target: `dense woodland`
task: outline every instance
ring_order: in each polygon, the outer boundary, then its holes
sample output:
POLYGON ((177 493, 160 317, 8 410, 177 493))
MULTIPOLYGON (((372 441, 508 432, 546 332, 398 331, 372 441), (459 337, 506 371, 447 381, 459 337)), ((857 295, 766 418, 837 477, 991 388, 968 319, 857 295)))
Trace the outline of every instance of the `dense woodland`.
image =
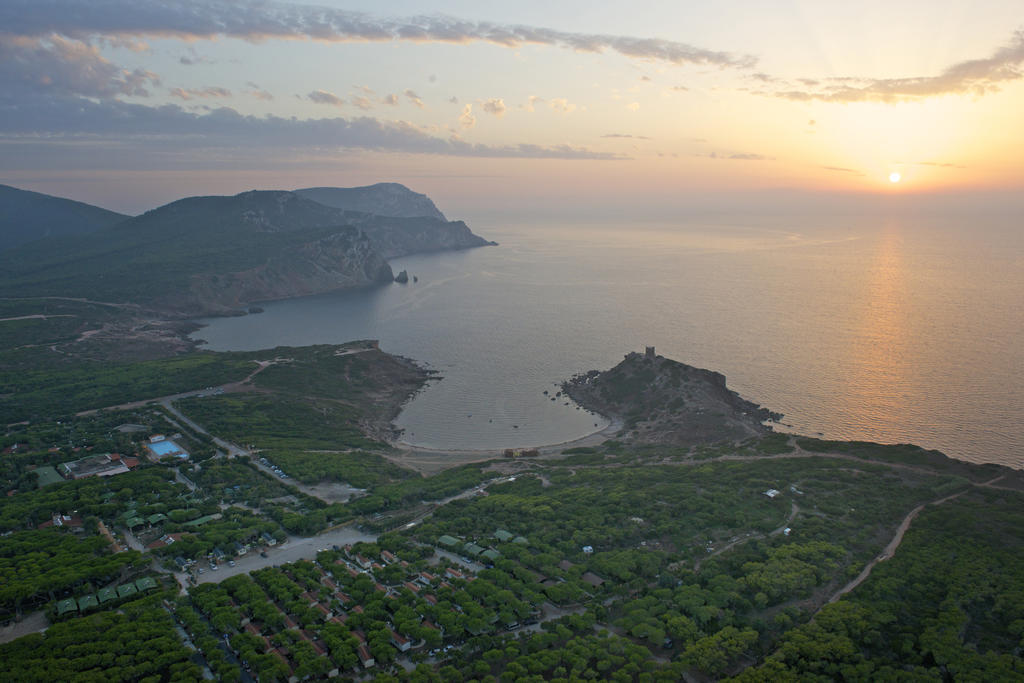
MULTIPOLYGON (((31 680, 195 680, 206 668, 216 679, 238 681, 248 672, 266 681, 372 674, 382 680, 678 680, 685 674, 705 679, 772 680, 1007 680, 1024 677, 1024 497, 1021 474, 994 466, 971 466, 919 448, 772 436, 742 442, 671 447, 610 442, 544 457, 471 464, 426 477, 393 464, 379 428, 425 374, 362 343, 355 354, 336 347, 286 348, 247 354, 198 353, 131 365, 102 360, 71 368, 33 366, 33 349, 0 349, 0 363, 26 363, 27 373, 4 372, 9 425, 0 443, 0 619, 8 625, 37 611, 51 622, 47 630, 0 645, 1 677, 31 680), (176 562, 216 564, 267 535, 284 545, 341 523, 379 534, 376 543, 324 549, 305 560, 193 586, 176 562), (44 483, 39 470, 100 452, 139 456, 136 470, 111 477, 44 483), (242 380, 260 366, 247 392, 198 395, 175 404, 204 431, 187 426, 160 404, 74 417, 72 412, 242 380), (172 586, 174 574, 189 588, 92 604, 88 597, 148 575, 172 586), (187 462, 149 460, 143 444, 152 433, 173 434, 194 456, 187 462), (890 543, 901 523, 920 507, 897 551, 849 593, 841 592, 890 543), (361 489, 347 504, 323 502, 305 487, 328 482, 361 489), (251 457, 225 459, 210 435, 255 448, 251 457), (74 528, 45 526, 57 513, 81 520, 74 528), (376 659, 370 670, 360 662, 361 645, 376 659), (78 609, 58 615, 57 604, 71 598, 78 609), (260 458, 289 476, 268 473, 260 458), (403 653, 395 633, 412 645, 403 653)), ((78 334, 68 318, 53 318, 48 334, 78 334)), ((24 311, 8 301, 8 314, 24 311)))

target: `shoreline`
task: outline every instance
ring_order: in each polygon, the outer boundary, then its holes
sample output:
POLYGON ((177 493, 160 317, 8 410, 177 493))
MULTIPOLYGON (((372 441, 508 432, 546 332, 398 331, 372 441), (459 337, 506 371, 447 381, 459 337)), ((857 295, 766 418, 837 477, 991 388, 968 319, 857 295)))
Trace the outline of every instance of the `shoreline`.
MULTIPOLYGON (((446 449, 417 446, 399 439, 389 444, 400 453, 383 456, 400 465, 428 475, 457 466, 499 458, 503 458, 506 448, 482 449, 446 449)), ((609 422, 605 427, 571 440, 534 447, 541 455, 550 455, 569 448, 599 445, 612 438, 623 428, 622 419, 600 416, 609 422)))

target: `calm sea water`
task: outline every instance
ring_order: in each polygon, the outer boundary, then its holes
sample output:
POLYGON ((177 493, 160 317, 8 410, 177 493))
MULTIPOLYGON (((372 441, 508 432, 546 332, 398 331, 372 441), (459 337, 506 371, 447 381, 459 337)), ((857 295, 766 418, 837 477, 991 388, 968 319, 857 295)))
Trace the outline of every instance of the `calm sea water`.
POLYGON ((725 373, 730 386, 748 398, 782 414, 791 431, 834 438, 920 444, 966 460, 1024 466, 1024 233, 1014 224, 905 219, 716 219, 669 224, 596 225, 472 223, 475 231, 502 244, 498 247, 397 259, 392 267, 419 277, 418 283, 269 303, 261 315, 210 320, 196 335, 216 350, 240 350, 377 338, 384 350, 420 360, 443 376, 409 402, 398 421, 407 442, 426 447, 460 449, 512 447, 558 443, 582 436, 606 424, 602 419, 542 394, 576 372, 611 367, 626 353, 654 344, 659 354, 725 373))

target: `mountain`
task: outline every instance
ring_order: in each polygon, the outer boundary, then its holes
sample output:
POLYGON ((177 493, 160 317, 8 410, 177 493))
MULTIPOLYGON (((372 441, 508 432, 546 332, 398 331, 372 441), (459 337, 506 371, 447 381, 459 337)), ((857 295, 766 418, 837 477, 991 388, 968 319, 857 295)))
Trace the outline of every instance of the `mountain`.
POLYGON ((115 224, 128 218, 128 216, 80 202, 16 188, 0 184, 0 251, 47 237, 58 237, 92 232, 115 224))
POLYGON ((107 301, 132 301, 164 312, 190 316, 228 313, 254 301, 292 297, 333 290, 389 282, 393 278, 390 266, 365 233, 347 223, 343 212, 285 191, 254 191, 228 197, 195 197, 179 200, 98 232, 61 239, 46 239, 0 254, 0 294, 7 296, 72 296, 107 301))
POLYGON ((446 218, 426 195, 417 193, 398 183, 379 183, 369 186, 350 188, 322 187, 298 189, 294 193, 325 205, 351 211, 395 218, 405 218, 428 217, 447 222, 446 218))

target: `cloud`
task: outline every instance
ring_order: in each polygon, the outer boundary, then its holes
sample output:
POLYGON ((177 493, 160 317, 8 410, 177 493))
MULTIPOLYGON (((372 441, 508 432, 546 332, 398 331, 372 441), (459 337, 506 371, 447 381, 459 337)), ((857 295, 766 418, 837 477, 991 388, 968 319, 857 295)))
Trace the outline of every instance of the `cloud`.
POLYGON ((491 114, 499 118, 505 115, 507 108, 502 98, 493 98, 487 100, 482 103, 482 108, 484 112, 491 114))
POLYGON ((861 176, 865 175, 864 173, 855 169, 843 167, 827 166, 822 166, 823 169, 835 172, 839 172, 850 173, 861 176))
POLYGON ((393 106, 397 106, 399 103, 399 99, 397 95, 393 94, 389 94, 381 99, 381 103, 386 105, 393 106))
POLYGON ((638 111, 640 108, 640 104, 637 102, 632 102, 628 104, 627 103, 626 108, 634 112, 638 111))
POLYGON ((612 133, 601 135, 601 138, 620 139, 628 139, 647 140, 651 140, 651 138, 646 136, 628 134, 612 133))
POLYGON ((566 98, 554 98, 550 100, 549 105, 552 109, 558 112, 568 114, 576 110, 577 106, 573 103, 569 103, 566 98))
POLYGON ((306 98, 316 103, 340 107, 345 104, 345 100, 328 91, 318 89, 309 93, 306 98))
POLYGON ((519 106, 523 109, 529 112, 535 112, 535 105, 544 101, 544 99, 538 96, 534 95, 528 96, 526 104, 519 106))
POLYGON ((400 18, 379 18, 353 11, 309 5, 296 5, 270 0, 163 0, 159 2, 138 2, 134 0, 6 0, 0 4, 0 24, 8 34, 41 37, 54 33, 80 38, 97 35, 175 37, 188 40, 225 36, 257 41, 271 38, 312 40, 332 42, 381 42, 400 41, 456 43, 485 42, 513 49, 526 45, 543 45, 587 53, 615 52, 632 59, 733 68, 752 68, 758 61, 752 56, 710 50, 671 40, 603 34, 590 34, 519 25, 467 21, 441 15, 400 18))
POLYGON ((416 106, 420 108, 424 108, 425 106, 421 98, 417 93, 410 89, 406 89, 404 92, 405 96, 416 106))
POLYGON ((366 110, 372 109, 374 107, 374 103, 368 98, 363 96, 358 95, 350 97, 350 102, 359 109, 366 110))
POLYGON ((942 168, 952 168, 963 169, 967 166, 945 162, 906 162, 898 161, 894 163, 903 165, 935 167, 942 168))
POLYGON ((274 99, 274 96, 269 92, 263 89, 256 83, 250 81, 245 84, 252 89, 245 92, 258 100, 270 101, 274 99))
POLYGON ((302 148, 325 154, 347 149, 469 157, 586 160, 621 160, 623 156, 569 145, 547 146, 528 144, 491 145, 470 143, 454 137, 443 138, 408 122, 387 122, 370 117, 306 119, 244 115, 229 107, 212 108, 208 113, 193 113, 173 104, 154 107, 114 100, 95 101, 87 98, 49 95, 19 97, 15 108, 9 95, 1 94, 0 109, 6 115, 0 118, 0 140, 10 143, 28 141, 40 148, 49 145, 67 146, 78 141, 116 143, 119 149, 132 151, 143 156, 154 148, 248 150, 255 139, 262 148, 302 148))
POLYGON ((451 96, 448 101, 451 104, 458 104, 459 101, 457 96, 451 96))
POLYGON ((149 96, 147 88, 161 83, 159 77, 151 72, 139 69, 131 71, 123 69, 103 58, 97 48, 84 42, 53 35, 40 38, 11 36, 0 33, 0 91, 9 92, 17 90, 48 91, 83 95, 88 97, 149 96))
POLYGON ((459 123, 462 128, 467 129, 472 128, 476 123, 476 119, 472 112, 472 104, 466 104, 463 109, 459 117, 459 123))
POLYGON ((899 78, 877 79, 842 77, 818 81, 811 79, 797 79, 804 89, 794 87, 758 93, 796 101, 818 101, 840 103, 871 102, 896 103, 949 95, 969 95, 980 96, 998 91, 1003 83, 1024 78, 1024 30, 1017 30, 1007 44, 995 50, 989 57, 964 61, 951 65, 937 75, 899 78))
POLYGON ((169 90, 170 95, 187 101, 188 100, 200 98, 228 98, 232 96, 230 90, 220 87, 210 87, 195 89, 185 89, 178 87, 169 90))
POLYGON ((754 153, 744 153, 722 154, 711 152, 707 157, 714 159, 753 161, 770 161, 775 159, 772 157, 754 153))

